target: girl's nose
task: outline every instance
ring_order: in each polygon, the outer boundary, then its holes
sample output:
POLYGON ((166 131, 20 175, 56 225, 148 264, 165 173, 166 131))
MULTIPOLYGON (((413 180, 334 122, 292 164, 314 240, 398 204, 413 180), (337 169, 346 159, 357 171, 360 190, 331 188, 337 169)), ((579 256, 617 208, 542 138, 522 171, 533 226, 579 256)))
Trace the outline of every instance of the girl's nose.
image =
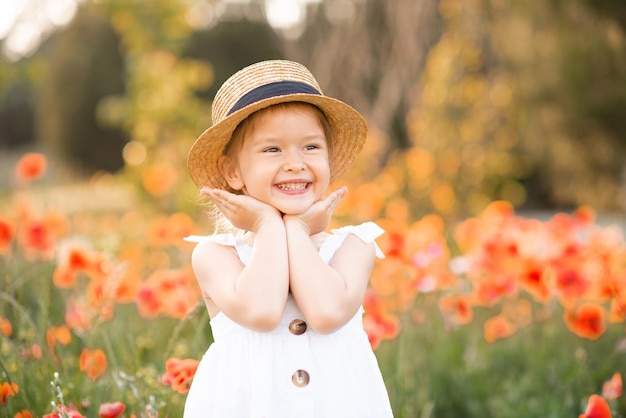
POLYGON ((306 166, 301 156, 296 154, 291 154, 286 157, 283 167, 285 171, 300 171, 304 170, 306 166))

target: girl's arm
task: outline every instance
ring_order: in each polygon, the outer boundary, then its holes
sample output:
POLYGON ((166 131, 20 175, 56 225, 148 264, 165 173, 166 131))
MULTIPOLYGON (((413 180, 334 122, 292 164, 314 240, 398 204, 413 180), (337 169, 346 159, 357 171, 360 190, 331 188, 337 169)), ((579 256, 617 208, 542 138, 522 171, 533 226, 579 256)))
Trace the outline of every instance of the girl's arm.
POLYGON ((235 226, 255 232, 254 243, 251 258, 248 264, 244 266, 233 248, 209 241, 204 241, 198 244, 192 253, 192 264, 196 277, 203 292, 210 297, 217 307, 232 320, 247 328, 263 331, 267 331, 276 327, 282 316, 288 295, 289 281, 285 227, 279 213, 268 205, 246 196, 236 195, 223 191, 212 190, 206 193, 235 226))
POLYGON ((315 204, 305 214, 284 216, 287 239, 291 291, 308 324, 318 332, 329 333, 345 325, 355 314, 363 301, 367 285, 375 259, 375 247, 373 243, 366 244, 359 238, 351 234, 347 236, 329 264, 324 262, 310 236, 313 233, 321 232, 322 225, 326 226, 334 209, 346 191, 341 189, 332 193, 325 199, 315 204), (326 225, 322 220, 326 218, 326 225))

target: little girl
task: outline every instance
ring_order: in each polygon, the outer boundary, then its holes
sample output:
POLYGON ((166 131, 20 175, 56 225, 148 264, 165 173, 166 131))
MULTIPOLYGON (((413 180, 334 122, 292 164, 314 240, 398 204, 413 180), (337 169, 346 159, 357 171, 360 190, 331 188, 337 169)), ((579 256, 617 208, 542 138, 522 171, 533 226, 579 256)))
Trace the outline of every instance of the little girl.
POLYGON ((384 232, 374 223, 345 227, 325 233, 333 212, 346 191, 344 186, 327 194, 330 183, 347 169, 362 148, 368 127, 359 113, 345 103, 323 95, 315 79, 304 66, 290 61, 266 61, 244 68, 225 82, 215 97, 212 110, 213 125, 198 138, 189 152, 188 166, 191 177, 233 227, 243 232, 188 238, 198 242, 192 257, 192 265, 209 313, 214 340, 199 365, 187 398, 184 416, 188 418, 306 418, 392 418, 389 400, 377 362, 362 326, 362 303, 375 257, 382 255, 373 240, 384 232))

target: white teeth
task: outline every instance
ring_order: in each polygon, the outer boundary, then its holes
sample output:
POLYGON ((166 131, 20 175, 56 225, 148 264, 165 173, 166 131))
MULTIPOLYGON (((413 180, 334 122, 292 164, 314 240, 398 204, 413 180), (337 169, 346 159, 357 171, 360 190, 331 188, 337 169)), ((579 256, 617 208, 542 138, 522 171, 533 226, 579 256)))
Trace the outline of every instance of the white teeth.
POLYGON ((302 190, 306 189, 307 185, 307 183, 284 183, 278 185, 278 188, 282 190, 302 190))

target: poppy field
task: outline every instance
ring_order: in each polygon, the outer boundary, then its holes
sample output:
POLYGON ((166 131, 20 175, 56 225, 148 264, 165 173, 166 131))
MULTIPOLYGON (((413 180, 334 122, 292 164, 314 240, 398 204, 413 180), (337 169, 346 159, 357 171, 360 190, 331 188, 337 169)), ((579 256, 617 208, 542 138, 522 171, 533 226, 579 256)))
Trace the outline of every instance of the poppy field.
MULTIPOLYGON (((601 224, 590 206, 540 219, 519 216, 506 201, 493 201, 475 215, 453 223, 434 213, 414 219, 403 215, 406 207, 395 197, 386 197, 385 211, 375 211, 371 183, 354 186, 336 213, 338 223, 359 222, 361 216, 381 212, 373 219, 387 232, 377 241, 387 257, 376 263, 366 297, 364 323, 384 375, 396 417, 626 417, 626 400, 622 394, 622 377, 626 371, 626 244, 621 227, 601 224)), ((185 397, 200 358, 211 341, 211 328, 189 263, 193 245, 182 240, 189 234, 210 234, 210 226, 201 206, 191 210, 166 210, 144 198, 121 176, 104 175, 64 187, 45 180, 50 163, 44 154, 24 154, 14 167, 12 189, 0 199, 0 417, 181 417, 185 397)), ((143 183, 158 188, 159 181, 143 183)))

